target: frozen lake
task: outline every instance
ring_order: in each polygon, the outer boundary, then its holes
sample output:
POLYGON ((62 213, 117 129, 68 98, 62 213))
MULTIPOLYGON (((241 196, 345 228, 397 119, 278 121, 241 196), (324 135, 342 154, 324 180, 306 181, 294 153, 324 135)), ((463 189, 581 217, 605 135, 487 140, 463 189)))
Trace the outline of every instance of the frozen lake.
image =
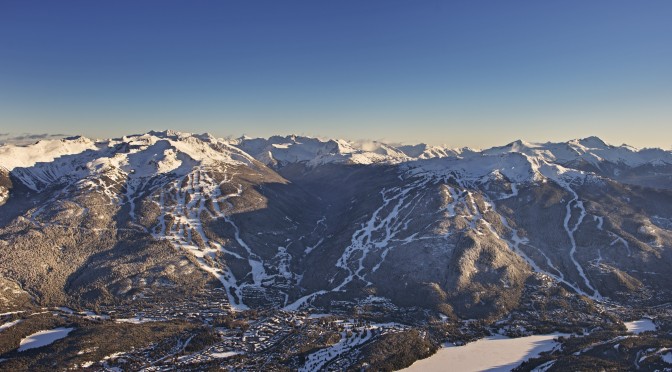
POLYGON ((629 333, 630 332, 636 334, 647 331, 655 331, 656 327, 653 321, 647 318, 644 318, 639 320, 630 322, 626 322, 624 323, 629 333))
POLYGON ((30 335, 21 340, 19 349, 18 350, 19 352, 48 345, 55 341, 66 337, 74 328, 61 328, 63 327, 50 330, 40 331, 30 335))
POLYGON ((556 333, 547 335, 538 335, 516 338, 508 338, 504 336, 493 336, 469 343, 464 346, 450 346, 439 349, 436 354, 426 359, 417 361, 404 371, 430 372, 435 371, 487 371, 491 372, 500 371, 509 371, 524 361, 537 356, 542 352, 552 350, 557 344, 554 339, 567 334, 556 333))

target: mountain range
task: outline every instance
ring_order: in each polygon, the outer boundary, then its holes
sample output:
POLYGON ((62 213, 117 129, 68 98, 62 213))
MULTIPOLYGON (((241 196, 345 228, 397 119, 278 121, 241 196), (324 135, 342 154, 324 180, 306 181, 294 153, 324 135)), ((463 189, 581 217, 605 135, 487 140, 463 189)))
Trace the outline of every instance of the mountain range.
MULTIPOLYGON (((103 140, 75 137, 39 141, 31 145, 0 145, 0 285, 0 313, 37 312, 41 309, 71 309, 54 313, 64 324, 78 318, 116 314, 137 318, 159 308, 163 322, 182 318, 164 309, 201 298, 199 305, 209 309, 215 302, 227 317, 266 311, 275 315, 324 313, 400 326, 371 336, 341 353, 314 365, 316 353, 341 341, 321 341, 286 360, 272 360, 276 368, 399 368, 426 354, 420 351, 401 361, 374 362, 374 348, 398 333, 436 345, 451 337, 474 337, 495 325, 509 332, 602 329, 617 329, 628 316, 665 308, 672 300, 672 151, 609 145, 596 137, 553 143, 517 142, 482 150, 325 139, 297 136, 225 139, 170 130, 103 140), (482 328, 465 330, 464 325, 475 322, 482 328)), ((260 355, 233 349, 239 356, 207 362, 213 365, 254 369, 260 355)), ((29 363, 14 348, 24 334, 0 351, 12 363, 29 363)), ((203 318, 212 326, 212 316, 203 318)))

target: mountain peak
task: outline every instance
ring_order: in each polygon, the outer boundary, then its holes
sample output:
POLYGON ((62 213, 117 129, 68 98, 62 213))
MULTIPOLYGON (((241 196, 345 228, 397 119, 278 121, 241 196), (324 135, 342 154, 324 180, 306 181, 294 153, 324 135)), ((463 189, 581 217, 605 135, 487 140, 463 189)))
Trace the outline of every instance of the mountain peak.
POLYGON ((267 138, 251 138, 247 136, 229 140, 217 138, 208 133, 197 134, 171 130, 152 131, 142 134, 136 134, 108 140, 94 140, 81 136, 50 140, 43 140, 33 144, 0 146, 0 165, 8 169, 31 167, 37 163, 48 162, 66 155, 72 155, 89 151, 99 151, 109 147, 122 145, 127 151, 136 152, 162 141, 168 141, 174 152, 187 156, 197 162, 215 160, 230 160, 235 158, 247 163, 253 158, 268 165, 283 166, 292 163, 302 163, 312 166, 327 163, 343 163, 366 164, 378 163, 393 164, 413 160, 453 157, 462 158, 483 155, 500 155, 511 152, 519 153, 545 161, 560 164, 567 164, 577 161, 584 161, 597 165, 602 162, 635 166, 646 164, 672 164, 672 152, 652 149, 640 150, 627 146, 610 146, 598 137, 593 136, 562 142, 533 143, 518 139, 506 145, 483 150, 453 149, 421 143, 416 145, 391 145, 381 141, 367 140, 354 141, 326 139, 293 134, 272 136, 267 138))
POLYGON ((140 134, 126 137, 140 137, 151 136, 156 137, 162 139, 169 139, 176 140, 190 138, 195 138, 202 141, 207 142, 216 142, 217 138, 211 134, 206 132, 207 133, 199 134, 168 129, 167 130, 155 131, 157 130, 152 130, 144 134, 140 134))
POLYGON ((575 140, 569 142, 573 142, 578 143, 585 147, 590 148, 595 148, 602 149, 610 147, 608 144, 598 137, 596 136, 591 136, 584 138, 575 140))
POLYGON ((533 144, 520 139, 517 140, 512 142, 507 145, 507 147, 510 147, 512 151, 517 152, 524 152, 525 149, 530 149, 528 148, 537 147, 533 144))

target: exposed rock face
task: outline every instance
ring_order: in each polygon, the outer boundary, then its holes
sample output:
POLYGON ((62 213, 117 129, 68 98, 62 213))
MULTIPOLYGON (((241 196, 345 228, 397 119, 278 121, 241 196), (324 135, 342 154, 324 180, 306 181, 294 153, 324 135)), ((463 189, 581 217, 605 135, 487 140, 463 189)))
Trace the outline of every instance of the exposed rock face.
POLYGON ((12 183, 9 176, 9 172, 4 168, 0 167, 0 206, 6 203, 9 198, 9 194, 12 187, 12 183))
POLYGON ((518 142, 481 152, 424 147, 395 148, 381 143, 357 145, 343 141, 325 141, 295 137, 231 141, 167 131, 103 141, 74 138, 33 145, 41 153, 39 161, 29 161, 32 147, 0 148, 0 192, 0 276, 19 282, 40 304, 53 305, 76 302, 83 306, 129 302, 138 297, 156 298, 192 295, 216 287, 224 287, 230 305, 238 309, 268 307, 293 310, 311 306, 330 307, 340 303, 382 300, 404 307, 415 306, 462 318, 493 318, 517 308, 526 284, 543 282, 530 277, 544 278, 572 293, 594 299, 655 304, 670 301, 672 250, 672 192, 665 186, 672 174, 669 152, 609 146, 594 138, 559 144, 534 145, 518 142), (3 166, 3 154, 16 157, 3 166))

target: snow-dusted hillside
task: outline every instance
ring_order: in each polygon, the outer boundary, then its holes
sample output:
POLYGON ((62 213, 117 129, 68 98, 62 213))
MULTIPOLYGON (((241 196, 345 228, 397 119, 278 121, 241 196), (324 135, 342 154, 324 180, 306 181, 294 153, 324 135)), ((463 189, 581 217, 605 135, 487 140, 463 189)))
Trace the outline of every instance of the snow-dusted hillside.
POLYGON ((253 159, 245 153, 230 145, 225 141, 206 135, 196 135, 171 131, 163 131, 106 140, 94 140, 82 137, 75 137, 56 140, 43 140, 31 145, 22 146, 10 145, 0 146, 0 165, 8 170, 27 187, 36 191, 53 184, 70 180, 78 180, 105 175, 115 180, 120 178, 145 179, 164 174, 184 175, 197 166, 221 162, 235 164, 249 164, 253 159))
MULTIPOLYGON (((21 332, 15 343, 37 331, 61 326, 76 329, 48 348, 95 333, 79 329, 107 324, 152 328, 129 338, 155 334, 153 326, 188 318, 189 325, 209 334, 201 337, 182 327, 170 363, 202 367, 217 360, 232 368, 271 369, 264 350, 274 350, 292 370, 335 369, 381 365, 360 356, 403 355, 416 344, 415 358, 429 355, 427 340, 430 335, 483 334, 479 324, 492 324, 512 336, 564 327, 568 333, 619 328, 611 309, 661 309, 672 301, 672 164, 670 151, 608 145, 594 137, 561 143, 532 144, 521 141, 484 150, 421 145, 407 146, 293 136, 262 138, 219 139, 212 136, 164 131, 99 140, 77 137, 42 141, 27 145, 0 145, 0 323, 8 325, 2 333, 21 332), (376 319, 376 323, 316 321, 302 324, 303 310, 347 315, 348 319, 376 319), (29 308, 58 321, 33 326, 32 314, 15 323, 13 317, 29 308), (95 308, 116 316, 117 321, 82 310, 95 308), (191 344, 203 350, 182 355, 191 344)), ((108 365, 111 350, 95 359, 78 360, 79 366, 108 365)))
MULTIPOLYGON (((668 202, 666 190, 639 196, 625 181, 658 190, 670 175, 670 151, 611 146, 594 137, 562 143, 533 144, 520 141, 482 151, 428 146, 394 146, 379 142, 356 142, 295 136, 225 140, 206 135, 164 131, 97 141, 80 137, 42 141, 26 146, 0 146, 0 205, 6 210, 0 222, 18 230, 26 222, 36 230, 69 228, 101 238, 104 233, 127 231, 188 256, 195 267, 223 284, 230 306, 242 309, 260 304, 292 310, 334 300, 345 293, 352 298, 362 297, 361 288, 375 287, 380 297, 439 309, 449 302, 456 312, 487 314, 512 307, 528 274, 537 272, 574 292, 598 300, 606 296, 617 297, 640 285, 657 266, 632 274, 624 270, 623 254, 642 265, 656 266, 650 256, 666 251, 671 235, 667 224, 672 218, 663 206, 668 202), (481 290, 493 294, 499 283, 508 283, 502 299, 479 300, 472 304, 469 295, 481 290), (619 284, 603 286, 601 276, 618 277, 619 284), (488 270, 483 271, 478 257, 488 251, 488 270), (497 274, 480 275, 494 269, 497 274), (401 275, 404 281, 389 279, 401 275), (605 242, 608 247, 592 248, 605 242)), ((147 279, 131 278, 115 279, 114 297, 143 291, 147 279)), ((39 276, 32 273, 27 278, 40 286, 57 281, 47 265, 39 276)), ((5 258, 19 262, 27 251, 16 250, 5 258)), ((59 269, 60 280, 68 284, 71 267, 59 269)), ((64 261, 56 255, 53 261, 62 266, 64 261)), ((89 286, 91 282, 79 281, 76 285, 89 286)), ((90 254, 104 246, 100 241, 90 254)), ((106 237, 106 244, 118 239, 106 237)))
POLYGON ((411 159, 404 152, 389 145, 377 141, 355 142, 340 139, 334 140, 324 140, 317 138, 290 135, 285 137, 274 136, 267 139, 259 138, 240 138, 232 143, 244 151, 245 151, 267 165, 281 166, 293 163, 304 163, 310 166, 315 166, 328 163, 371 164, 376 163, 395 163, 411 159))

